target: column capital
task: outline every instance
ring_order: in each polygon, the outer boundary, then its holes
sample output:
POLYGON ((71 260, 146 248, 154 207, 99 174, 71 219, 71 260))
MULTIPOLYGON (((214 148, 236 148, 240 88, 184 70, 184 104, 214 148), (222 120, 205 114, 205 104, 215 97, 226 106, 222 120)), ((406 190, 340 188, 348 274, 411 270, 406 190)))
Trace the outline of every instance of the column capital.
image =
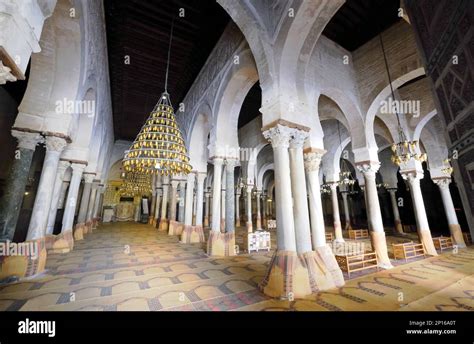
POLYGON ((31 150, 35 150, 35 147, 39 144, 44 143, 44 137, 42 136, 38 133, 34 133, 15 130, 11 130, 11 135, 17 139, 18 143, 18 147, 21 148, 31 150))
POLYGON ((449 184, 451 183, 451 179, 450 177, 448 178, 432 178, 432 180, 440 189, 449 190, 449 184))
POLYGON ((184 180, 180 180, 179 182, 179 186, 180 188, 184 188, 186 185, 186 181, 184 180))
POLYGON ((179 182, 178 180, 172 180, 171 182, 171 186, 173 189, 177 189, 179 182))
POLYGON ((226 158, 225 161, 226 170, 233 170, 238 163, 238 160, 236 159, 230 158, 226 158))
POLYGON ((400 173, 403 179, 406 180, 411 183, 412 182, 419 182, 424 177, 424 173, 421 172, 417 170, 403 170, 405 171, 400 170, 400 173))
POLYGON ((67 144, 67 141, 63 138, 58 137, 54 136, 46 136, 45 142, 47 151, 59 152, 59 153, 63 151, 67 144))
POLYGON ((196 172, 196 176, 197 182, 202 184, 207 176, 207 172, 196 172))
POLYGON ((68 161, 60 160, 58 166, 58 173, 60 173, 61 177, 62 179, 62 177, 69 166, 71 166, 71 163, 68 161))
POLYGON ((268 129, 263 132, 263 136, 268 140, 269 140, 273 148, 278 148, 280 147, 284 148, 288 148, 290 140, 295 129, 278 124, 277 125, 268 129))
POLYGON ((387 188, 386 190, 390 193, 394 193, 395 194, 396 193, 398 189, 396 188, 387 188))
POLYGON ((81 173, 81 175, 86 167, 86 165, 84 164, 77 163, 73 163, 72 162, 71 167, 73 171, 73 175, 75 173, 81 173))
POLYGON ((320 166, 322 159, 324 153, 314 152, 307 152, 309 153, 304 153, 304 163, 305 171, 310 172, 317 171, 315 172, 319 171, 320 166))
POLYGON ((223 165, 224 159, 221 157, 216 157, 212 158, 212 159, 214 167, 219 166, 219 167, 223 165))
POLYGON ((364 162, 360 162, 356 163, 356 166, 359 171, 365 175, 363 176, 372 176, 373 174, 374 178, 376 173, 379 169, 381 164, 379 161, 362 161, 364 162))
POLYGON ((85 183, 92 183, 94 180, 95 175, 90 173, 85 173, 83 174, 85 183))
POLYGON ((339 182, 331 182, 327 183, 332 191, 337 191, 338 183, 339 182))
POLYGON ((194 184, 195 177, 196 177, 195 173, 189 173, 187 176, 187 183, 190 184, 194 184))
POLYGON ((302 149, 306 140, 309 135, 309 132, 297 129, 293 129, 292 136, 291 134, 290 147, 293 148, 300 148, 302 149))

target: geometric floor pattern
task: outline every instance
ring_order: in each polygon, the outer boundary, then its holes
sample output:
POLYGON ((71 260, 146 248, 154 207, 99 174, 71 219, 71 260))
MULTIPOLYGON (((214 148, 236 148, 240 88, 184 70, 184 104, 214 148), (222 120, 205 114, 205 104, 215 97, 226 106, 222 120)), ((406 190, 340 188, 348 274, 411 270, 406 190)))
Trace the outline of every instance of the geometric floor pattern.
POLYGON ((438 256, 397 265, 393 269, 369 273, 346 281, 345 286, 315 294, 306 299, 286 301, 271 299, 258 291, 257 284, 263 277, 272 252, 245 254, 227 258, 208 258, 200 244, 180 244, 177 237, 167 235, 147 225, 132 223, 103 224, 83 241, 76 242, 74 250, 67 254, 49 254, 45 273, 30 280, 0 286, 0 311, 77 311, 86 310, 119 311, 123 310, 170 311, 181 310, 202 311, 262 311, 288 311, 311 310, 320 311, 415 310, 464 311, 474 310, 474 248, 461 249, 457 253, 445 252, 438 256))

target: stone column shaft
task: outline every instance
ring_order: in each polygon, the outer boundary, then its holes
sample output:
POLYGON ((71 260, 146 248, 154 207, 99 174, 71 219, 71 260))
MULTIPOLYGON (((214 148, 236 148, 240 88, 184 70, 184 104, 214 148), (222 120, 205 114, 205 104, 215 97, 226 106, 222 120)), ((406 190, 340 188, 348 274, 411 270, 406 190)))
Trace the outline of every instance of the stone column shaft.
POLYGON ((184 223, 185 215, 185 206, 186 186, 186 182, 182 180, 179 184, 179 198, 178 217, 178 222, 183 223, 184 223))
POLYGON ((396 189, 390 189, 387 191, 389 191, 391 202, 394 219, 394 226, 396 231, 401 234, 406 234, 403 232, 403 228, 402 226, 396 197, 396 189))
POLYGON ((93 175, 84 173, 84 180, 85 180, 83 188, 82 194, 79 211, 77 221, 78 224, 83 224, 86 222, 87 212, 89 201, 92 185, 93 178, 94 176, 93 175))
POLYGON ((203 217, 204 195, 204 181, 207 175, 207 173, 197 173, 197 178, 196 199, 196 218, 195 225, 197 226, 201 226, 202 228, 203 222, 203 217))
POLYGON ((27 236, 27 240, 32 240, 41 238, 45 236, 49 212, 51 206, 52 194, 60 156, 67 143, 65 139, 51 136, 46 137, 46 152, 39 184, 31 217, 27 236))
POLYGON ((333 214, 333 221, 335 233, 335 241, 338 242, 344 242, 345 240, 343 239, 341 223, 340 218, 339 205, 337 191, 337 182, 332 182, 334 183, 330 183, 331 194, 331 198, 333 214))
POLYGON ((344 208, 345 224, 345 228, 346 230, 351 229, 351 221, 350 217, 348 199, 348 195, 346 192, 342 192, 343 204, 344 208))
POLYGON ((252 215, 252 193, 253 185, 247 185, 246 191, 247 191, 246 203, 247 205, 247 222, 246 224, 247 230, 249 233, 253 232, 252 215))
POLYGON ((194 172, 187 175, 186 200, 185 203, 185 226, 192 226, 193 214, 193 200, 194 188, 195 176, 194 172))
POLYGON ((58 205, 57 209, 62 209, 65 207, 65 203, 67 192, 70 182, 71 181, 63 181, 61 185, 60 196, 59 195, 58 205))
POLYGON ((75 211, 78 202, 78 198, 79 190, 83 172, 86 166, 83 164, 72 163, 71 166, 72 170, 72 174, 63 215, 61 234, 73 230, 73 226, 75 211))
POLYGON ((13 240, 14 235, 16 228, 27 183, 32 160, 37 144, 42 143, 44 139, 40 134, 34 133, 23 132, 12 130, 12 135, 18 140, 18 144, 12 164, 6 180, 4 194, 0 200, 1 207, 0 210, 0 239, 7 240, 13 240))
POLYGON ((237 190, 235 202, 235 214, 236 220, 235 225, 236 227, 240 227, 241 223, 240 222, 240 197, 241 195, 240 190, 241 189, 237 190))
POLYGON ((212 219, 211 230, 215 232, 220 232, 221 220, 220 214, 221 198, 221 191, 222 171, 223 159, 219 158, 213 158, 214 168, 213 184, 212 195, 212 219))
POLYGON ((46 234, 49 235, 53 234, 56 217, 61 191, 63 184, 63 180, 66 169, 69 167, 70 163, 66 161, 62 161, 58 163, 58 168, 57 170, 55 183, 53 189, 53 193, 52 197, 50 210, 48 215, 48 219, 46 231, 46 234))
POLYGON ((225 219, 225 229, 226 233, 235 231, 235 220, 234 216, 235 212, 234 205, 235 207, 235 199, 234 188, 235 190, 234 181, 234 170, 236 163, 236 161, 232 159, 226 159, 226 166, 225 170, 226 176, 225 181, 226 179, 226 194, 225 192, 226 201, 225 203, 227 206, 225 210, 226 214, 225 219))

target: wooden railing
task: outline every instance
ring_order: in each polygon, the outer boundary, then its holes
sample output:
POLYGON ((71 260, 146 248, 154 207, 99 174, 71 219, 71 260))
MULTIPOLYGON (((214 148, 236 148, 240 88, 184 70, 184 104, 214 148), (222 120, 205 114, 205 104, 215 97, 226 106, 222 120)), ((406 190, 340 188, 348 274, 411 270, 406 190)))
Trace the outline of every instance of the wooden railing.
POLYGON ((349 238, 355 240, 361 239, 365 239, 369 237, 367 229, 350 229, 349 231, 348 229, 349 238))
POLYGON ((409 259, 418 257, 423 256, 424 258, 425 254, 425 251, 423 245, 418 243, 408 242, 407 243, 393 244, 392 245, 394 258, 397 259, 403 259, 406 261, 409 259))
POLYGON ((352 272, 354 272, 374 268, 378 268, 378 262, 377 257, 375 252, 368 252, 364 253, 350 255, 336 255, 336 260, 342 271, 348 272, 349 279, 352 272))
POLYGON ((453 247, 453 243, 451 237, 446 237, 440 236, 442 237, 438 237, 432 238, 434 245, 436 249, 442 251, 448 249, 452 249, 453 247))

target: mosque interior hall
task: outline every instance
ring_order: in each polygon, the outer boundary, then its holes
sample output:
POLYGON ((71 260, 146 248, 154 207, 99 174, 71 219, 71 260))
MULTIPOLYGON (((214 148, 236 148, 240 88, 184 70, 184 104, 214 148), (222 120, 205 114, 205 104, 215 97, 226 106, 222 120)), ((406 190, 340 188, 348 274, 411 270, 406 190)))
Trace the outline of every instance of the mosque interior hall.
POLYGON ((0 0, 0 301, 0 311, 474 311, 474 67, 474 1, 466 0, 27 0, 0 0))

